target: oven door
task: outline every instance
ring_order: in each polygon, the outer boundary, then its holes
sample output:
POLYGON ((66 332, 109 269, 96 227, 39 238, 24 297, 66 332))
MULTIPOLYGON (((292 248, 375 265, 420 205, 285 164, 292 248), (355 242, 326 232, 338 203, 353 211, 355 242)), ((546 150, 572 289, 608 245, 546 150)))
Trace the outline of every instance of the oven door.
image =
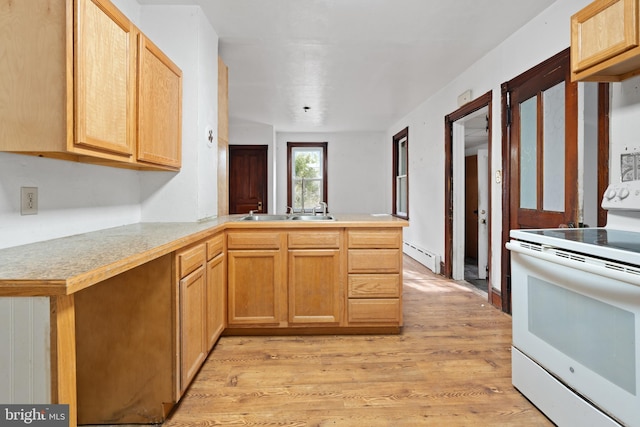
POLYGON ((511 267, 513 345, 560 381, 615 419, 626 425, 640 425, 639 372, 638 358, 640 341, 640 286, 630 283, 640 281, 640 277, 630 273, 628 282, 624 271, 585 263, 584 257, 560 255, 543 246, 538 250, 530 250, 515 241, 506 245, 511 251, 511 267))

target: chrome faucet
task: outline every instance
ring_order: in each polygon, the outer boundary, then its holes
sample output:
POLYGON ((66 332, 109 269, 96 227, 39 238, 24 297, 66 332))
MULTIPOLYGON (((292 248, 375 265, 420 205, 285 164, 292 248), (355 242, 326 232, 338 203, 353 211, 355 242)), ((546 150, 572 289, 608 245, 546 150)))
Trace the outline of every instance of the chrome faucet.
POLYGON ((323 202, 320 202, 318 207, 314 207, 313 209, 313 213, 315 216, 316 212, 316 208, 321 208, 323 216, 326 216, 327 214, 328 207, 327 203, 322 201, 323 202))

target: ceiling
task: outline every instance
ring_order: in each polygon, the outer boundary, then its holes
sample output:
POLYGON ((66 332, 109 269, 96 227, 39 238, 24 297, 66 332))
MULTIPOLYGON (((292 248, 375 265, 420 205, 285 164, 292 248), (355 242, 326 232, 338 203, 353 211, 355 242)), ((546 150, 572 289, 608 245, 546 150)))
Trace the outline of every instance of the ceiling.
POLYGON ((142 4, 199 4, 219 36, 219 53, 229 69, 229 113, 232 124, 254 123, 272 125, 276 131, 303 132, 385 131, 528 21, 556 0, 517 1, 508 0, 138 0, 142 4))

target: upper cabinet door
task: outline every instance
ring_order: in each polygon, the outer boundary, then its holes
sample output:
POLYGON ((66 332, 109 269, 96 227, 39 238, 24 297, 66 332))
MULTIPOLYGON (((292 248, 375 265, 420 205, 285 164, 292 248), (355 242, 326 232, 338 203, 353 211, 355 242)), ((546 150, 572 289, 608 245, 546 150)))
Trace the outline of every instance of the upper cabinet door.
POLYGON ((179 169, 181 165, 181 138, 182 134, 181 123, 182 72, 163 52, 141 33, 139 36, 138 73, 138 141, 137 160, 142 162, 165 166, 171 169, 179 169))
POLYGON ((135 37, 136 29, 128 19, 108 1, 100 0, 78 0, 76 9, 75 32, 75 126, 76 132, 75 147, 84 147, 130 157, 133 157, 135 130, 134 124, 135 114, 135 85, 135 37))
POLYGON ((571 66, 573 80, 612 81, 619 81, 637 73, 640 68, 640 57, 638 23, 638 0, 596 0, 571 17, 571 66))

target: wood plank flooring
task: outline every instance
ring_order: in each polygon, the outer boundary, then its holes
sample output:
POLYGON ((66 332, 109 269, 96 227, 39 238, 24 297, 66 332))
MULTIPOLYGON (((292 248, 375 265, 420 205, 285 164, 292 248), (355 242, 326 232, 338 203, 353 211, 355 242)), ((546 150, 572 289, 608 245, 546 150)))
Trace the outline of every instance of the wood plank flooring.
POLYGON ((167 427, 190 426, 517 426, 550 426, 554 425, 511 385, 510 345, 511 341, 511 318, 490 305, 473 289, 434 275, 415 261, 405 256, 404 269, 404 327, 401 335, 254 337, 222 337, 178 406, 163 425, 167 427))

